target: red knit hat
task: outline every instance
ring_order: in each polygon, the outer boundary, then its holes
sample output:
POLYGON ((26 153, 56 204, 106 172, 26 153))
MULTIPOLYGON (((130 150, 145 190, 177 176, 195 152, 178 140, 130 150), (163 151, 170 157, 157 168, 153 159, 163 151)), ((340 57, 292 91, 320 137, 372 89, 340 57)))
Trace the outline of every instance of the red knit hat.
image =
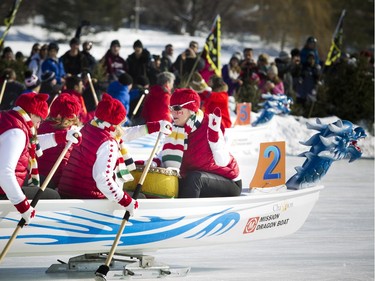
POLYGON ((102 99, 99 103, 96 110, 95 115, 98 119, 105 121, 113 125, 117 125, 124 121, 126 116, 126 110, 123 105, 119 100, 112 98, 109 94, 105 93, 104 93, 102 97, 102 99))
POLYGON ((63 118, 72 118, 77 117, 81 109, 81 105, 77 97, 67 93, 63 93, 57 97, 52 103, 50 108, 50 112, 49 116, 53 118, 55 118, 59 115, 63 118))
POLYGON ((39 94, 35 93, 31 92, 33 93, 28 93, 22 94, 18 97, 15 103, 16 106, 19 106, 29 114, 34 114, 39 116, 43 119, 45 119, 48 115, 48 110, 49 110, 47 101, 50 95, 46 94, 39 94))
POLYGON ((170 100, 170 104, 171 106, 178 105, 183 105, 182 107, 191 110, 195 112, 197 112, 200 107, 200 103, 201 101, 199 95, 192 89, 182 88, 180 89, 176 89, 173 93, 170 100), (182 104, 187 103, 186 105, 182 104))

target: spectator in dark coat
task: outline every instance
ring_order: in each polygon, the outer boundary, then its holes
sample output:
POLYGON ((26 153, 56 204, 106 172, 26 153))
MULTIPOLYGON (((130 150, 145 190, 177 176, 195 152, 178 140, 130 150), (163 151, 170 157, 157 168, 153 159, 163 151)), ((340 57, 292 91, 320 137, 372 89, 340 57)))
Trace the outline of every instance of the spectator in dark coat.
POLYGON ((63 55, 62 55, 60 59, 64 66, 64 69, 67 74, 73 75, 77 75, 81 73, 84 68, 85 64, 85 56, 81 53, 79 49, 80 43, 79 39, 73 37, 70 41, 70 50, 69 50, 63 55))
POLYGON ((120 56, 120 48, 121 48, 120 44, 118 40, 113 40, 111 43, 110 48, 106 53, 102 59, 100 61, 105 67, 106 68, 107 80, 109 82, 113 82, 111 81, 117 80, 117 76, 116 76, 119 71, 123 71, 126 72, 127 70, 127 64, 125 60, 125 59, 120 56))
POLYGON ((143 47, 143 45, 141 41, 140 40, 136 40, 133 45, 134 52, 130 55, 128 56, 127 60, 128 72, 132 77, 134 81, 140 76, 147 76, 147 72, 150 64, 151 62, 151 55, 149 51, 143 47))
POLYGON ((93 70, 96 65, 97 62, 94 56, 91 55, 90 50, 92 49, 92 45, 93 45, 91 41, 85 41, 82 45, 82 54, 85 58, 84 62, 85 62, 83 71, 89 71, 87 72, 92 73, 93 70))
POLYGON ((12 108, 13 107, 16 100, 22 92, 26 89, 25 85, 21 83, 16 80, 17 76, 14 70, 10 68, 7 68, 3 70, 3 72, 0 84, 0 89, 3 89, 2 88, 6 78, 7 82, 0 105, 0 110, 8 110, 12 108))
POLYGON ((173 60, 174 62, 173 53, 174 50, 172 44, 168 44, 165 46, 165 50, 162 53, 161 59, 161 63, 160 67, 162 72, 166 71, 173 72, 172 68, 173 60))

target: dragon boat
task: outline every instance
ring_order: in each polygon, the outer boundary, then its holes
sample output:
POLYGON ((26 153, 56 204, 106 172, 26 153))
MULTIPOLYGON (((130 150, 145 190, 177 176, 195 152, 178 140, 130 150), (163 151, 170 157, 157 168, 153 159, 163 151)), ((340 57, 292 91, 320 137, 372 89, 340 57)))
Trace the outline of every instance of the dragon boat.
MULTIPOLYGON (((242 243, 250 241, 280 237, 294 233, 303 225, 318 199, 323 186, 319 184, 332 162, 345 158, 353 161, 361 157, 361 152, 357 144, 358 140, 367 136, 361 127, 355 127, 348 121, 339 121, 329 124, 322 124, 318 118, 316 124, 307 124, 311 128, 319 132, 303 144, 312 148, 301 155, 307 158, 302 166, 296 168, 297 173, 286 182, 285 175, 285 143, 281 142, 264 143, 260 146, 258 164, 249 191, 237 197, 185 199, 175 198, 139 199, 140 207, 128 222, 119 242, 116 253, 121 255, 138 256, 161 249, 211 245, 229 243, 242 243)), ((90 200, 70 199, 68 200, 40 200, 36 206, 37 214, 30 225, 24 227, 15 240, 7 256, 85 255, 90 254, 97 255, 108 252, 116 235, 124 214, 124 209, 109 200, 90 200)), ((20 218, 19 213, 9 201, 0 201, 0 249, 4 246, 10 238, 20 218)), ((86 270, 96 268, 85 265, 86 270)))

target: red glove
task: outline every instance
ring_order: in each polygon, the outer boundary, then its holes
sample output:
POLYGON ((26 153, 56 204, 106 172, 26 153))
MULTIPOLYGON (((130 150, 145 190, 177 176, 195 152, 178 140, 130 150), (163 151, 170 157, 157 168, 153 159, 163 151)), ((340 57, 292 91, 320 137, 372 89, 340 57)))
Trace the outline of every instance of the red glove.
POLYGON ((31 220, 35 217, 36 212, 34 208, 31 206, 30 205, 27 199, 25 198, 23 201, 15 205, 14 205, 19 212, 21 213, 22 217, 25 221, 25 225, 26 225, 30 224, 31 220))
POLYGON ((168 135, 172 133, 171 128, 172 130, 172 125, 169 121, 163 120, 159 120, 161 121, 147 122, 146 126, 147 126, 148 133, 151 134, 155 132, 161 132, 165 134, 166 135, 168 135))
POLYGON ((219 137, 219 132, 221 125, 221 112, 220 108, 217 107, 212 114, 209 114, 208 136, 208 140, 215 143, 218 141, 219 137))
POLYGON ((56 132, 55 135, 55 140, 57 144, 64 144, 67 142, 65 141, 70 141, 74 144, 75 144, 79 145, 82 141, 82 135, 79 131, 76 126, 72 126, 72 128, 68 130, 60 131, 56 132))
POLYGON ((128 195, 130 194, 124 193, 124 195, 122 199, 118 202, 119 204, 125 207, 125 209, 129 212, 130 216, 133 216, 136 209, 138 209, 138 204, 137 200, 135 200, 128 195))

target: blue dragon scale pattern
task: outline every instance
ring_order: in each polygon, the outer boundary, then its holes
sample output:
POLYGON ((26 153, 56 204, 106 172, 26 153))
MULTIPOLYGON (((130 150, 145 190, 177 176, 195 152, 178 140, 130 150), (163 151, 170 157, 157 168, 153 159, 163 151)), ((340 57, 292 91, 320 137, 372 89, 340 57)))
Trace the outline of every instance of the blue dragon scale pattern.
POLYGON ((307 146, 311 146, 310 150, 299 155, 300 156, 307 157, 301 168, 300 166, 295 168, 297 173, 288 180, 286 184, 288 189, 301 189, 313 186, 326 174, 332 163, 332 162, 343 159, 349 159, 350 163, 360 158, 362 155, 361 149, 357 146, 357 142, 361 139, 367 136, 364 129, 361 127, 356 127, 349 121, 339 119, 336 122, 328 124, 322 124, 321 120, 318 117, 315 124, 307 122, 307 128, 320 131, 308 140, 300 143, 307 146))
POLYGON ((281 95, 275 95, 268 93, 264 94, 262 94, 262 98, 264 102, 258 104, 263 107, 262 108, 260 115, 252 124, 254 127, 268 122, 272 119, 274 115, 288 115, 290 112, 290 105, 293 103, 291 98, 290 98, 283 94, 281 95))

